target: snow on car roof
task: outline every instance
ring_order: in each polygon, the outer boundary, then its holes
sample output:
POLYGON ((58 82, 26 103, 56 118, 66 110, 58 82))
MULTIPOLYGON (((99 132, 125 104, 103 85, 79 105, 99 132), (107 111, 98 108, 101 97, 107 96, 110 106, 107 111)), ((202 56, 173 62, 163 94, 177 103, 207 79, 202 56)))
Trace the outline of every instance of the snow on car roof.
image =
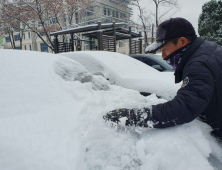
POLYGON ((145 92, 154 93, 167 99, 172 99, 181 85, 174 83, 174 77, 173 73, 162 73, 151 67, 150 67, 143 63, 137 60, 123 54, 113 52, 101 51, 82 51, 78 52, 74 52, 62 53, 60 54, 75 60, 79 62, 84 66, 85 66, 88 71, 94 73, 101 73, 113 84, 119 85, 123 87, 133 89, 141 92, 145 92))

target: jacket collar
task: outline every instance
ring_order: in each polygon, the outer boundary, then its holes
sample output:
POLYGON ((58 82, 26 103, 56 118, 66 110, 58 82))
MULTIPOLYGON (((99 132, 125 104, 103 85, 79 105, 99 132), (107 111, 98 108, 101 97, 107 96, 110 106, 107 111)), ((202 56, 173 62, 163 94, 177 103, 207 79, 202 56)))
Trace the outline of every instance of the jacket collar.
POLYGON ((169 55, 165 58, 163 59, 167 61, 168 60, 179 53, 184 49, 188 47, 191 43, 188 44, 178 49, 169 55))
POLYGON ((168 55, 167 59, 168 57, 167 61, 165 58, 164 60, 166 60, 166 62, 170 65, 175 69, 176 69, 179 64, 181 60, 183 55, 187 48, 189 48, 190 43, 189 45, 188 43, 188 45, 184 47, 180 50, 175 55, 171 55, 170 59, 168 55))
POLYGON ((184 52, 183 56, 178 66, 175 71, 174 76, 175 74, 175 83, 178 83, 182 81, 183 71, 184 68, 186 64, 191 57, 192 55, 204 41, 204 40, 200 38, 196 38, 190 45, 188 49, 184 52))

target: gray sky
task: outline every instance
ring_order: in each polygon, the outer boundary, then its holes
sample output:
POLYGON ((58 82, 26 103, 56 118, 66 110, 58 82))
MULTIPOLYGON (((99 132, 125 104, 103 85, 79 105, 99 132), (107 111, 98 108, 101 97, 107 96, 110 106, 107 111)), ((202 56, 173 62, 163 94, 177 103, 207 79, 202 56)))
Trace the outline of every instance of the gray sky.
MULTIPOLYGON (((180 10, 175 13, 172 17, 182 17, 186 19, 191 22, 195 29, 197 34, 198 34, 198 20, 199 16, 202 11, 202 5, 205 3, 211 1, 209 0, 178 0, 179 6, 180 6, 180 10)), ((147 7, 147 10, 150 6, 154 5, 154 2, 151 0, 141 0, 140 2, 142 7, 146 9, 147 7)), ((136 14, 136 16, 134 15, 133 20, 138 20, 138 16, 136 14)), ((134 9, 134 13, 135 15, 137 10, 137 7, 134 6, 133 9, 134 9)), ((155 9, 155 6, 153 6, 152 9, 155 9)))
POLYGON ((178 0, 179 3, 181 7, 181 10, 176 13, 173 17, 182 17, 186 19, 191 22, 195 29, 197 33, 199 32, 197 32, 198 26, 198 20, 199 16, 202 11, 202 5, 205 3, 211 1, 209 0, 178 0))

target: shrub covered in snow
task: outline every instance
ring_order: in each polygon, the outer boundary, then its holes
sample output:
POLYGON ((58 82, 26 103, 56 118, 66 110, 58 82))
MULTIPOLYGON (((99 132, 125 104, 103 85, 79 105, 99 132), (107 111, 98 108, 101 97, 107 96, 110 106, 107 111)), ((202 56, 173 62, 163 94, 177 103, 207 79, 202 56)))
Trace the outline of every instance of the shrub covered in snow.
POLYGON ((215 0, 211 0, 203 5, 202 10, 202 12, 199 17, 198 24, 198 31, 200 36, 205 40, 212 41, 217 43, 220 45, 222 45, 222 26, 221 28, 222 22, 222 2, 221 0, 217 1, 215 0))

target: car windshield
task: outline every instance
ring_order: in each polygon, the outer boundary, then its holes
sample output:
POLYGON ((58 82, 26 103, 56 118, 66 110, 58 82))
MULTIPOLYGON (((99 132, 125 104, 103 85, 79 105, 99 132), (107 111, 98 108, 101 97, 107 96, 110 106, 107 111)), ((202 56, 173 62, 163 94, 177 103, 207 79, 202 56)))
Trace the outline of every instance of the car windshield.
POLYGON ((157 55, 153 55, 155 56, 150 56, 154 58, 164 65, 165 65, 173 69, 174 71, 174 68, 170 65, 164 60, 163 60, 161 56, 157 55))

